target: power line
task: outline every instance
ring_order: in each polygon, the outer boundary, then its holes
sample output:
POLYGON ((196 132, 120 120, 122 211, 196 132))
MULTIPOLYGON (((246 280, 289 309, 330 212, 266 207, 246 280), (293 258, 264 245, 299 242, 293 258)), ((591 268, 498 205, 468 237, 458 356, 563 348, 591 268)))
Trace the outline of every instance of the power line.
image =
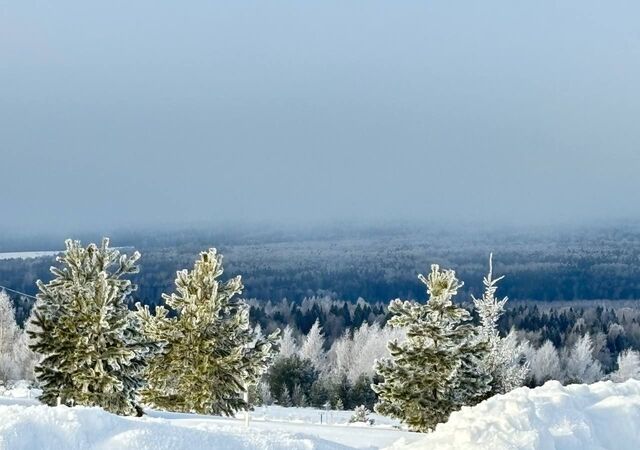
POLYGON ((37 297, 27 294, 23 292, 12 289, 2 285, 0 285, 0 289, 1 288, 8 291, 24 296, 37 300, 37 297))

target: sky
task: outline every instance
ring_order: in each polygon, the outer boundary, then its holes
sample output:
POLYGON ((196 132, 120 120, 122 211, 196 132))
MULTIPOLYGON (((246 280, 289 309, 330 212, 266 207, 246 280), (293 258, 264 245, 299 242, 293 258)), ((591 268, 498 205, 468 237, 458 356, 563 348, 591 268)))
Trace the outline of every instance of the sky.
POLYGON ((0 0, 0 229, 33 232, 202 223, 286 223, 451 221, 548 224, 638 217, 637 196, 640 189, 640 5, 637 1, 539 0, 534 2, 498 1, 209 1, 45 2, 0 0))

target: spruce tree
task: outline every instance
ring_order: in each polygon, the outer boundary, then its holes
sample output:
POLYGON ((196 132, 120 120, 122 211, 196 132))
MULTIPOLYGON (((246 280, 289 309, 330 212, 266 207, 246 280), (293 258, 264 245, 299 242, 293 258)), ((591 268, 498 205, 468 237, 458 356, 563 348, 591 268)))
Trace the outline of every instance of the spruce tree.
POLYGON ((406 328, 406 340, 400 343, 396 340, 389 343, 391 358, 379 361, 376 367, 378 374, 383 380, 372 386, 380 398, 374 409, 379 413, 400 419, 415 431, 430 431, 439 423, 446 421, 451 413, 463 406, 475 404, 490 390, 491 377, 484 369, 482 362, 488 348, 486 341, 479 339, 477 328, 470 323, 471 318, 468 311, 453 304, 452 299, 462 285, 455 276, 455 272, 451 270, 441 271, 438 265, 432 265, 430 274, 425 278, 420 274, 419 278, 426 286, 430 299, 423 305, 415 302, 395 300, 389 305, 389 311, 392 315, 389 326, 406 328))
POLYGON ((219 279, 223 272, 222 257, 213 248, 206 252, 202 252, 193 269, 178 271, 175 283, 177 292, 170 295, 163 294, 166 305, 157 307, 152 315, 148 307, 139 307, 139 314, 146 332, 157 339, 166 342, 162 353, 153 358, 147 372, 148 384, 142 393, 145 402, 156 407, 175 411, 230 415, 249 406, 242 398, 244 391, 262 375, 272 360, 277 350, 278 331, 265 338, 257 336, 250 326, 248 305, 238 297, 244 287, 239 276, 222 283, 219 279))
POLYGON ((66 251, 56 259, 62 266, 50 268, 54 277, 48 284, 38 281, 39 293, 29 331, 31 348, 43 356, 35 370, 36 378, 43 392, 39 400, 49 405, 63 404, 72 405, 99 406, 113 413, 130 415, 140 411, 136 403, 136 393, 142 383, 141 373, 148 353, 158 349, 155 344, 147 341, 140 333, 136 318, 127 308, 128 297, 136 287, 125 277, 138 272, 137 260, 141 257, 137 251, 130 257, 120 254, 118 250, 109 247, 109 240, 104 238, 100 246, 91 244, 84 248, 79 241, 66 240, 66 251))

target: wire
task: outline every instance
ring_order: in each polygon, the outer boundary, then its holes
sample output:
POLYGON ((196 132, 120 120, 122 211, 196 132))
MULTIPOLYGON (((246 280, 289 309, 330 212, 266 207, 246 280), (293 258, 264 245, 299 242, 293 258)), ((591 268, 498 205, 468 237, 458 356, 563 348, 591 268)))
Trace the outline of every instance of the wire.
POLYGON ((1 288, 8 291, 13 292, 17 294, 31 298, 37 300, 37 297, 27 294, 23 292, 12 289, 2 285, 0 285, 0 289, 1 288))

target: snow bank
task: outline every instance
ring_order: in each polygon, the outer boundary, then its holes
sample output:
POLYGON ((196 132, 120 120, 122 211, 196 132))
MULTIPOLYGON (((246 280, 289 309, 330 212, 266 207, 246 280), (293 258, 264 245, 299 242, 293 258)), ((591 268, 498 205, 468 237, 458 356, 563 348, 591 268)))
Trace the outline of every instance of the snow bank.
POLYGON ((120 417, 106 412, 98 408, 66 407, 49 407, 37 404, 34 400, 0 398, 0 450, 74 450, 111 450, 115 449, 124 450, 236 449, 293 450, 341 450, 347 447, 312 436, 299 433, 290 433, 277 430, 261 430, 245 427, 237 422, 221 422, 213 420, 186 420, 176 421, 160 418, 136 418, 120 417))
POLYGON ((426 449, 451 450, 477 449, 596 450, 612 449, 621 450, 635 450, 640 448, 640 381, 630 380, 623 383, 601 382, 589 385, 575 385, 563 386, 554 380, 536 389, 520 388, 505 395, 500 395, 487 400, 474 407, 468 407, 452 414, 448 422, 437 426, 436 430, 413 444, 397 443, 390 448, 396 450, 417 450, 426 449))
POLYGON ((331 425, 317 423, 321 411, 308 408, 258 408, 248 429, 237 419, 153 411, 145 418, 118 417, 97 408, 45 407, 28 398, 28 386, 18 385, 6 393, 14 397, 0 397, 0 450, 109 449, 168 449, 342 450, 356 448, 399 450, 531 449, 540 450, 624 450, 640 448, 640 381, 630 380, 623 383, 601 382, 595 384, 563 386, 555 381, 535 389, 521 388, 452 414, 448 423, 439 425, 433 433, 426 435, 404 432, 393 428, 391 423, 375 427, 351 427, 343 423, 349 413, 331 412, 331 425))

